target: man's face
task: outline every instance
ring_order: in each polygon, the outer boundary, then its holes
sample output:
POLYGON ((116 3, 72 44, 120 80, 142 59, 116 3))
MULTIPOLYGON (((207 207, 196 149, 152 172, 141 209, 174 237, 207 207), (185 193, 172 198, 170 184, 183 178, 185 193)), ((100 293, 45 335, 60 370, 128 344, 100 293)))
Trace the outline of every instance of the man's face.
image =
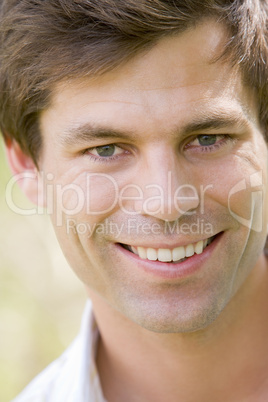
POLYGON ((243 86, 239 71, 216 59, 222 49, 225 36, 224 29, 210 20, 198 27, 181 35, 164 39, 146 53, 139 55, 123 66, 96 79, 66 82, 55 88, 51 106, 41 114, 41 129, 44 141, 40 164, 47 191, 48 205, 60 244, 70 264, 84 283, 127 317, 150 330, 168 332, 193 331, 207 326, 252 278, 262 265, 261 255, 266 235, 265 212, 262 207, 266 194, 267 148, 259 125, 253 94, 243 86))

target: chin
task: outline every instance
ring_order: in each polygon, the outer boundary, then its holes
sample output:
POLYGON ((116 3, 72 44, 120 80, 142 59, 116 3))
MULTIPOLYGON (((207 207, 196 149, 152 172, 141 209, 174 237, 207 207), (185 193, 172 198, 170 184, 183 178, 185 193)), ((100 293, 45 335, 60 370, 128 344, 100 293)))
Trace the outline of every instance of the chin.
POLYGON ((131 308, 129 305, 122 310, 121 311, 126 317, 146 330, 158 333, 191 333, 204 330, 210 326, 218 317, 224 307, 220 306, 219 303, 210 304, 206 306, 202 306, 201 303, 197 306, 190 305, 186 306, 181 306, 181 305, 169 307, 157 302, 152 305, 152 302, 146 303, 142 302, 137 309, 137 302, 135 308, 131 308))

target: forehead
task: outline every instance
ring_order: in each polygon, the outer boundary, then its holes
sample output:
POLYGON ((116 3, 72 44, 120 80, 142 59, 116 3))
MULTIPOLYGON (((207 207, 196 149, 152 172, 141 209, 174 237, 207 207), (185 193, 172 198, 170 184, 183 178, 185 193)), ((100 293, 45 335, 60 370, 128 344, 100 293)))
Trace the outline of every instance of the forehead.
POLYGON ((60 101, 64 95, 63 91, 73 90, 76 86, 78 90, 86 85, 90 86, 92 90, 96 89, 96 93, 100 86, 115 90, 113 83, 115 82, 123 87, 127 86, 131 87, 135 85, 139 89, 149 90, 158 88, 161 89, 174 88, 179 86, 182 81, 190 80, 192 85, 199 82, 200 78, 211 72, 211 66, 223 51, 224 45, 227 39, 226 28, 213 20, 208 20, 207 24, 203 23, 193 29, 188 29, 182 34, 164 38, 150 49, 142 52, 134 57, 128 62, 101 76, 84 79, 79 79, 60 83, 54 90, 54 94, 53 98, 55 102, 60 101))
POLYGON ((167 117, 171 124, 177 124, 191 119, 196 115, 221 113, 226 114, 231 113, 242 114, 251 119, 256 120, 256 112, 255 97, 250 96, 249 89, 243 86, 238 68, 234 68, 218 59, 228 38, 225 27, 211 19, 194 28, 190 29, 179 35, 163 39, 151 49, 137 56, 122 66, 100 77, 88 79, 80 79, 60 83, 54 90, 50 107, 41 115, 41 122, 47 125, 56 118, 62 131, 68 126, 90 122, 94 124, 110 125, 115 124, 122 130, 129 129, 130 124, 134 130, 139 128, 140 122, 145 125, 154 123, 155 127, 159 128, 168 124, 167 117), (60 121, 59 116, 65 115, 64 119, 60 121))

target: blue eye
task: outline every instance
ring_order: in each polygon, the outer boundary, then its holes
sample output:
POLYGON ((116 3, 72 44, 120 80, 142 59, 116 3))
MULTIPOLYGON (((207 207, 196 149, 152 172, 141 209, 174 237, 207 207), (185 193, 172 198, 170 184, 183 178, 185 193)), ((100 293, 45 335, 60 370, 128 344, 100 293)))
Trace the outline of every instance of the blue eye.
POLYGON ((209 153, 207 152, 213 153, 218 151, 226 145, 229 144, 234 141, 232 136, 228 134, 200 134, 195 136, 193 140, 191 140, 187 145, 186 143, 185 149, 188 153, 189 152, 199 153, 197 152, 205 153, 209 153))
POLYGON ((210 134, 212 135, 204 134, 200 134, 202 135, 197 135, 194 140, 193 140, 188 144, 187 144, 186 148, 199 148, 203 150, 211 150, 223 145, 229 141, 227 140, 231 140, 229 135, 219 134, 210 134))
POLYGON ((218 135, 199 135, 197 138, 198 141, 201 146, 210 146, 215 144, 217 140, 218 135))
POLYGON ((114 158, 116 158, 128 153, 126 150, 115 144, 111 143, 112 144, 107 144, 87 149, 86 152, 89 156, 96 158, 101 161, 102 160, 111 160, 114 158))
POLYGON ((115 151, 115 146, 114 144, 110 144, 110 145, 99 146, 95 148, 96 152, 97 152, 98 156, 103 157, 110 157, 114 155, 115 151))

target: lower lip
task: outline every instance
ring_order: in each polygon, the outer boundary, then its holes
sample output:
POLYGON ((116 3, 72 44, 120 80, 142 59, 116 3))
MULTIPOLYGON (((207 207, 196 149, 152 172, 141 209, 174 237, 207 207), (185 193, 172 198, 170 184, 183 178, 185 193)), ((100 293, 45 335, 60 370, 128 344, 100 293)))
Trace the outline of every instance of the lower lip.
POLYGON ((214 250, 217 246, 223 234, 221 233, 216 236, 212 243, 204 249, 203 253, 199 254, 195 254, 191 257, 188 257, 185 261, 178 263, 168 263, 156 261, 151 261, 146 259, 142 259, 137 255, 127 250, 118 244, 116 244, 117 249, 126 256, 129 260, 134 262, 137 268, 142 270, 148 274, 163 279, 185 279, 190 276, 200 273, 208 260, 211 256, 214 250))

